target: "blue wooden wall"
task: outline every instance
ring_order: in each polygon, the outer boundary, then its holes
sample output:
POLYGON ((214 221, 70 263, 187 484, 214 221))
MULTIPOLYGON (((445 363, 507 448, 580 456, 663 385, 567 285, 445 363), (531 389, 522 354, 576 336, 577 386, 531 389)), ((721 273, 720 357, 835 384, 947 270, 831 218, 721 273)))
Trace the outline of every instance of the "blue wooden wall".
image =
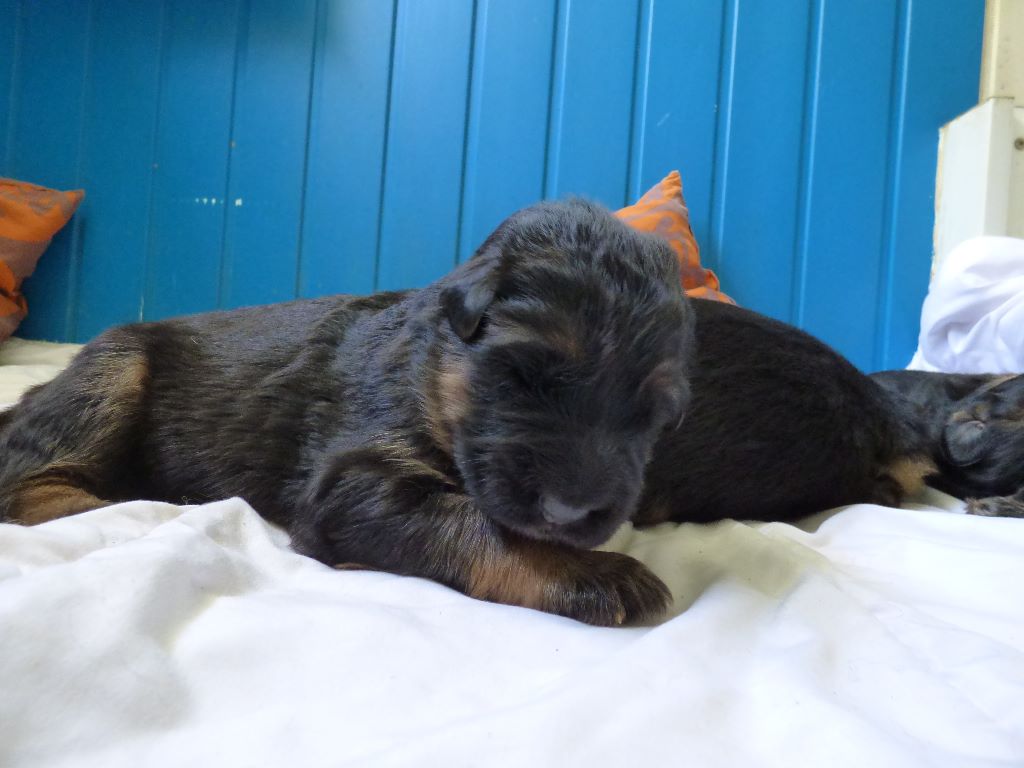
POLYGON ((465 258, 504 215, 535 200, 579 193, 618 208, 672 169, 680 168, 703 256, 738 302, 808 328, 869 369, 904 365, 915 347, 920 305, 929 277, 937 128, 976 101, 984 0, 225 0, 0 0, 0 174, 88 193, 74 224, 61 233, 26 287, 32 310, 21 331, 28 337, 86 340, 113 323, 313 295, 423 285, 465 258))

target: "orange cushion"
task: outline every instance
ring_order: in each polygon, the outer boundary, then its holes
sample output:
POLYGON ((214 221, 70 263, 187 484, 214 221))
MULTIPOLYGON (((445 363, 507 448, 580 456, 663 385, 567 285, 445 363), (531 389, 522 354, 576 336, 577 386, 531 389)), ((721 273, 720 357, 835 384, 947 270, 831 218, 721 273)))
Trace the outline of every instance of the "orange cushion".
POLYGON ((38 260, 49 244, 52 238, 69 220, 84 197, 83 190, 64 192, 0 177, 0 341, 10 336, 27 313, 27 304, 20 290, 22 281, 32 273, 38 260))
POLYGON ((638 230, 659 235, 667 240, 675 252, 681 267, 683 287, 688 295, 692 297, 735 303, 731 298, 721 292, 718 278, 712 271, 701 266, 699 248, 690 226, 688 211, 683 197, 681 177, 678 171, 674 170, 648 191, 634 204, 615 212, 618 217, 638 230))

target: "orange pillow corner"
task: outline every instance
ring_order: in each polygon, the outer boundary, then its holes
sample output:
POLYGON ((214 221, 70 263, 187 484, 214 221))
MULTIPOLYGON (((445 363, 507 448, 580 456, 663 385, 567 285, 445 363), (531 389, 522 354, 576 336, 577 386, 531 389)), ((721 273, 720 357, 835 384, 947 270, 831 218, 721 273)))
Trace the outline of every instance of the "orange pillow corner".
POLYGON ((734 300, 720 291, 720 283, 714 272, 701 266, 699 248, 690 226, 689 215, 683 195, 681 175, 678 170, 672 170, 657 184, 650 189, 634 204, 620 209, 615 215, 638 230, 662 236, 673 249, 678 259, 682 277, 682 285, 687 295, 696 298, 715 300, 735 304, 734 300))
POLYGON ((27 305, 20 289, 22 281, 32 274, 39 259, 50 243, 54 235, 69 221, 84 197, 84 190, 60 191, 8 178, 0 178, 0 342, 10 336, 27 313, 27 305))

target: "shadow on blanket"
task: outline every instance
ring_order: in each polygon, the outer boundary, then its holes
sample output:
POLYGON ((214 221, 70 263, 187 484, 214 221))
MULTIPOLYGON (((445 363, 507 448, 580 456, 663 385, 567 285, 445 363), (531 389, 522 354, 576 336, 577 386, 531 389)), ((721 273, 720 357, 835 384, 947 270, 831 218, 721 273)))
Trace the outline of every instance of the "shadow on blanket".
MULTIPOLYGON (((822 574, 832 570, 828 559, 800 542, 801 532, 794 530, 793 524, 773 523, 752 525, 730 519, 708 524, 665 524, 638 530, 626 525, 604 546, 637 556, 672 589, 673 601, 666 615, 648 625, 659 624, 686 611, 709 590, 728 584, 738 584, 759 594, 775 599, 785 598, 811 572, 822 574)), ((832 510, 813 517, 818 526, 840 510, 832 510)))

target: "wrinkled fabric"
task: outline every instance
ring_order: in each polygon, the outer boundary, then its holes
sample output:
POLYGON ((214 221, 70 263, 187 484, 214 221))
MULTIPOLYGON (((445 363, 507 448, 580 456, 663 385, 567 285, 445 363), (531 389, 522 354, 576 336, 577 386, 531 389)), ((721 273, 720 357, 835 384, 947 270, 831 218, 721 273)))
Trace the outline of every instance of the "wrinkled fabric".
POLYGON ((918 370, 964 373, 1024 373, 1024 239, 987 236, 965 241, 951 251, 934 277, 923 306, 918 350, 909 367, 918 370))
POLYGON ((29 528, 0 525, 0 766, 37 766, 461 765, 938 766, 1024 765, 1024 521, 960 515, 958 503, 936 494, 931 506, 899 510, 859 504, 803 529, 783 524, 664 525, 649 531, 621 530, 610 546, 644 560, 669 584, 675 597, 671 618, 652 628, 603 629, 522 608, 480 602, 425 580, 372 572, 336 571, 288 550, 286 537, 237 499, 192 508, 136 501, 29 528))

